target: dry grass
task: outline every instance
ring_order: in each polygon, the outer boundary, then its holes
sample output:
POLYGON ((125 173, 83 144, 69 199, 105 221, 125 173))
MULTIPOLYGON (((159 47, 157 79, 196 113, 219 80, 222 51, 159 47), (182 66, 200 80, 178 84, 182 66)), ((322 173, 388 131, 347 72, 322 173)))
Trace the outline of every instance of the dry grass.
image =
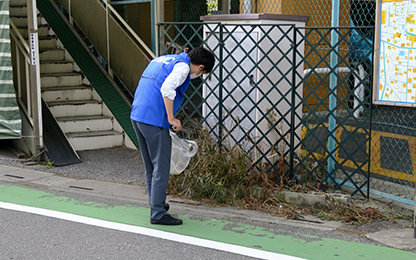
POLYGON ((364 223, 392 219, 376 209, 358 207, 353 203, 344 203, 328 196, 324 205, 306 208, 284 202, 274 196, 283 190, 288 190, 300 192, 317 191, 325 194, 320 190, 320 186, 309 181, 307 185, 299 185, 285 175, 285 165, 284 158, 280 157, 276 167, 277 170, 266 174, 264 170, 254 167, 249 159, 238 147, 231 148, 219 147, 217 143, 210 138, 207 132, 192 137, 198 141, 199 150, 197 154, 191 161, 185 172, 179 175, 171 176, 168 191, 170 195, 200 201, 213 206, 226 205, 242 209, 255 210, 290 219, 302 219, 302 215, 312 215, 324 220, 342 221, 348 223, 364 223), (261 187, 254 190, 253 187, 261 187))

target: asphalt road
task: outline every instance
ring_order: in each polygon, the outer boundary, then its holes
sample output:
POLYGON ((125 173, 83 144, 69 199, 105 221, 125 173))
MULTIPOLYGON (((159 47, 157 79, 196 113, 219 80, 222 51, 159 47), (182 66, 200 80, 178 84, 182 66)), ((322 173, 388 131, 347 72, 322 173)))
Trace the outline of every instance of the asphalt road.
MULTIPOLYGON (((46 173, 54 173, 53 178, 60 176, 71 177, 69 181, 77 181, 85 183, 84 179, 103 181, 94 191, 71 190, 63 184, 54 188, 34 179, 33 183, 25 184, 24 180, 18 180, 10 188, 8 182, 0 181, 0 201, 7 201, 6 196, 12 202, 21 199, 20 204, 53 209, 60 211, 62 207, 68 212, 80 215, 86 215, 99 219, 110 213, 97 212, 102 207, 111 210, 115 216, 110 220, 114 222, 122 222, 127 212, 134 211, 127 222, 132 225, 149 227, 147 198, 143 190, 143 168, 138 151, 125 148, 117 148, 80 152, 82 163, 69 166, 48 168, 43 165, 26 165, 17 160, 7 147, 0 144, 0 165, 14 166, 1 171, 9 171, 17 175, 35 170, 46 173), (121 196, 108 188, 116 184, 121 185, 124 190, 132 188, 133 192, 131 197, 121 196), (55 201, 54 205, 49 205, 49 200, 55 201)), ((27 256, 40 256, 26 259, 44 259, 43 250, 54 257, 50 259, 82 259, 77 257, 81 255, 85 259, 150 259, 160 257, 159 252, 172 259, 211 259, 211 255, 217 259, 234 259, 234 254, 198 246, 163 240, 139 234, 120 231, 59 219, 0 209, 0 234, 11 234, 2 236, 0 247, 8 250, 0 250, 0 259, 23 259, 27 256), (107 246, 109 250, 126 257, 113 258, 111 252, 105 253, 107 246), (133 258, 139 253, 144 253, 143 258, 133 258), (148 251, 156 251, 159 253, 146 255, 148 251), (66 257, 56 258, 55 252, 66 257), (172 251, 184 252, 176 255, 172 251), (103 254, 95 253, 103 250, 103 254), (95 257, 89 257, 93 252, 95 257), (202 252, 195 255, 195 251, 202 252)), ((230 237, 228 241, 246 242, 254 248, 284 252, 290 249, 294 252, 306 250, 328 254, 332 257, 340 259, 338 251, 343 250, 342 255, 358 248, 363 252, 391 252, 383 245, 362 235, 362 232, 370 233, 382 230, 398 229, 413 223, 400 220, 396 223, 386 222, 378 222, 354 227, 341 223, 328 223, 313 225, 307 222, 286 220, 258 212, 228 208, 214 208, 203 205, 193 205, 181 203, 177 199, 169 198, 172 212, 185 219, 185 225, 174 231, 195 237, 205 237, 218 241, 226 240, 225 234, 230 237), (342 228, 352 232, 339 232, 342 228)), ((323 259, 318 255, 311 255, 311 259, 323 259)), ((416 247, 407 251, 416 253, 416 247)), ((240 254, 237 259, 244 259, 240 254)), ((379 260, 384 258, 373 258, 379 260)))
POLYGON ((38 215, 10 210, 0 209, 0 233, 2 237, 0 241, 0 259, 17 259, 24 260, 41 259, 45 260, 70 259, 150 259, 216 259, 255 259, 253 258, 221 251, 162 239, 104 228, 38 215))
POLYGON ((292 259, 297 256, 303 259, 354 259, 360 257, 377 260, 388 259, 414 259, 415 253, 391 248, 360 235, 339 232, 338 228, 344 227, 342 223, 326 222, 319 224, 283 219, 258 212, 228 208, 214 208, 203 205, 194 205, 179 203, 177 199, 170 199, 172 214, 185 220, 183 225, 170 227, 149 224, 149 211, 144 190, 137 187, 129 188, 125 185, 115 185, 97 181, 92 191, 64 188, 77 183, 85 185, 86 181, 47 175, 38 172, 26 171, 2 166, 1 172, 16 176, 26 176, 26 180, 4 181, 12 178, 2 174, 0 182, 0 246, 0 259, 235 259, 292 259), (51 181, 55 183, 55 187, 46 185, 51 181), (132 190, 131 198, 125 194, 132 190))

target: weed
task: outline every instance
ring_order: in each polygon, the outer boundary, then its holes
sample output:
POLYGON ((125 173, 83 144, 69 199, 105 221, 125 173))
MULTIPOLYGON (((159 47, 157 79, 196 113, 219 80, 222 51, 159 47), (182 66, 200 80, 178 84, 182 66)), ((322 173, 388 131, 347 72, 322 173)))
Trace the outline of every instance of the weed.
POLYGON ((211 205, 227 205, 239 208, 263 211, 275 215, 292 219, 301 219, 302 214, 310 214, 325 220, 338 220, 348 223, 362 223, 390 219, 378 210, 368 208, 364 209, 357 206, 353 203, 344 203, 334 199, 327 195, 327 199, 324 205, 319 205, 315 207, 305 208, 282 201, 277 195, 283 190, 302 192, 314 191, 323 193, 319 184, 323 178, 324 172, 319 170, 317 165, 309 161, 307 166, 309 173, 315 172, 314 177, 300 184, 288 175, 288 167, 283 153, 279 153, 278 160, 271 165, 267 162, 258 161, 254 162, 250 159, 246 152, 238 146, 220 145, 217 141, 213 140, 207 130, 198 129, 198 131, 191 131, 187 135, 197 140, 199 149, 197 155, 192 158, 189 165, 183 174, 171 176, 168 191, 170 195, 203 201, 211 205))
POLYGON ((46 163, 46 166, 48 169, 53 167, 53 163, 55 162, 52 161, 50 161, 46 163))
POLYGON ((49 169, 53 167, 53 163, 55 163, 52 161, 50 161, 46 162, 42 162, 38 164, 45 165, 47 169, 49 169))
POLYGON ((191 161, 189 166, 182 175, 172 176, 170 184, 170 192, 188 197, 201 199, 206 198, 213 200, 219 203, 226 203, 233 202, 243 196, 248 188, 251 180, 249 167, 250 163, 246 155, 238 148, 230 148, 220 147, 219 144, 210 138, 206 131, 198 140, 199 152, 191 161))

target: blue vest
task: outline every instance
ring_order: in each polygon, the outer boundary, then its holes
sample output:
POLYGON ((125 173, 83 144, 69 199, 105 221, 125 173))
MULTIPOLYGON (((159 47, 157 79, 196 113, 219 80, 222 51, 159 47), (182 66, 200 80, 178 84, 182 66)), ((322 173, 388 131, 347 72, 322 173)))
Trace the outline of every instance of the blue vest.
MULTIPOLYGON (((190 60, 187 53, 184 52, 176 55, 166 55, 158 57, 152 60, 144 71, 135 92, 130 118, 135 121, 168 129, 169 129, 170 125, 168 121, 164 100, 160 91, 162 85, 165 80, 172 71, 176 63, 180 62, 184 62, 190 66, 190 60)), ((178 110, 184 99, 184 94, 190 82, 190 77, 189 74, 183 84, 176 89, 176 96, 174 100, 174 114, 178 110)))

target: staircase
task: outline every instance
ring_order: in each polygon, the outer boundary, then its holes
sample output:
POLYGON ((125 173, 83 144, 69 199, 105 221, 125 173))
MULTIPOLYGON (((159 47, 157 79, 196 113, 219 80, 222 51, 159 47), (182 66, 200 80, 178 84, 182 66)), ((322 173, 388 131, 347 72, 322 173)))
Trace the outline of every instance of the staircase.
MULTIPOLYGON (((56 119, 63 132, 65 133, 74 150, 79 151, 106 148, 124 145, 124 134, 120 127, 103 102, 65 49, 49 27, 44 19, 38 13, 38 28, 40 63, 42 98, 47 104, 51 112, 56 119)), ((15 24, 24 38, 28 39, 28 33, 26 0, 10 0, 10 18, 15 24)))

